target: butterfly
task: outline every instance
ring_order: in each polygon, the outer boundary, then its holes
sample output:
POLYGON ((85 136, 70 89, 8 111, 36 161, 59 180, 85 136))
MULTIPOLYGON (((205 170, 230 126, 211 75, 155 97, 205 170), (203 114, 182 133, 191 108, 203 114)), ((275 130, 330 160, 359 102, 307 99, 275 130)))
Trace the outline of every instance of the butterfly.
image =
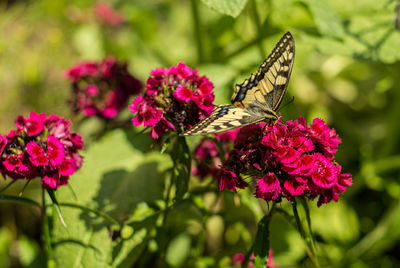
POLYGON ((202 120, 181 134, 184 136, 202 135, 210 133, 217 133, 222 132, 236 128, 258 123, 265 121, 270 122, 274 122, 278 120, 277 109, 281 103, 286 90, 293 66, 295 51, 295 45, 294 40, 290 32, 286 32, 277 44, 270 55, 264 61, 260 66, 257 72, 253 74, 242 83, 235 86, 233 95, 231 99, 232 105, 220 105, 215 108, 211 115, 202 120))

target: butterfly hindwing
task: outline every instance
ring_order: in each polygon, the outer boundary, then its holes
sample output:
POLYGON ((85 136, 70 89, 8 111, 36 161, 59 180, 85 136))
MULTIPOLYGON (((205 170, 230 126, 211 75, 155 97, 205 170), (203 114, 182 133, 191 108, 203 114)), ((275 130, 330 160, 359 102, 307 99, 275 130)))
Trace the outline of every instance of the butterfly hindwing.
POLYGON ((242 83, 235 86, 234 92, 231 101, 234 106, 230 105, 217 106, 211 115, 181 134, 185 136, 190 135, 202 135, 210 133, 217 133, 222 132, 236 128, 258 123, 265 121, 276 121, 278 118, 276 111, 283 99, 293 67, 295 48, 294 39, 288 31, 280 40, 272 52, 260 66, 257 72, 253 74, 242 83))
POLYGON ((222 105, 215 108, 212 114, 195 125, 190 129, 183 133, 184 136, 193 135, 202 135, 210 133, 217 133, 248 125, 263 121, 265 117, 261 114, 257 115, 250 113, 244 109, 230 105, 222 105))
POLYGON ((234 92, 231 101, 235 106, 246 108, 256 101, 262 103, 275 112, 282 100, 287 87, 293 65, 295 49, 294 40, 291 34, 288 31, 280 40, 272 52, 260 66, 257 72, 252 75, 242 83, 235 86, 234 92))

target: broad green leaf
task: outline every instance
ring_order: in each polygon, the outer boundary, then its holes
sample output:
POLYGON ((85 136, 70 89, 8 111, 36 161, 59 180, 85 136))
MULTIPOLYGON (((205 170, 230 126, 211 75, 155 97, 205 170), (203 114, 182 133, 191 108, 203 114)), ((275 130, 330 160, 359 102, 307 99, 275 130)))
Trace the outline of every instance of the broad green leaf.
POLYGON ((342 26, 340 17, 330 5, 328 1, 314 0, 302 0, 307 6, 311 12, 314 18, 315 23, 321 34, 337 38, 341 38, 344 32, 343 26, 342 26))
POLYGON ((394 11, 393 3, 378 10, 369 10, 369 12, 353 14, 345 19, 346 23, 344 28, 345 32, 340 40, 329 38, 329 36, 316 37, 311 35, 304 35, 304 41, 310 43, 314 44, 324 53, 337 55, 337 54, 355 58, 359 60, 376 61, 386 63, 393 63, 400 60, 400 50, 396 48, 400 47, 400 32, 395 30, 393 25, 394 11))
POLYGON ((201 0, 203 3, 212 9, 220 13, 234 17, 237 17, 241 12, 247 4, 248 0, 201 0))
MULTIPOLYGON (((90 148, 85 154, 85 160, 81 169, 69 180, 79 200, 75 199, 71 191, 66 187, 59 189, 56 193, 58 203, 74 203, 106 213, 119 221, 126 219, 133 214, 139 202, 153 202, 163 197, 164 171, 172 165, 168 156, 153 152, 144 153, 136 147, 121 130, 116 130, 103 137, 97 144, 92 144, 90 148)), ((144 220, 146 224, 137 223, 132 225, 133 233, 129 239, 123 240, 117 237, 118 244, 112 241, 109 227, 110 223, 103 218, 84 209, 62 206, 62 212, 68 228, 64 228, 57 217, 53 217, 54 226, 52 232, 53 242, 55 246, 55 257, 58 267, 131 267, 132 263, 139 257, 142 249, 146 246, 151 230, 155 224, 154 218, 144 220)), ((115 225, 112 229, 119 229, 115 225)))

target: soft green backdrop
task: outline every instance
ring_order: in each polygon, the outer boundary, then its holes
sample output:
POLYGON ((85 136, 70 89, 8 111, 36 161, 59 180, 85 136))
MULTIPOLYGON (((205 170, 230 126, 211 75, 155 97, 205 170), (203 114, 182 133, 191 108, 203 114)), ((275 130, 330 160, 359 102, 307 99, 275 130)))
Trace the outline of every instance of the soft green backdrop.
MULTIPOLYGON (((345 172, 352 172, 354 185, 337 202, 317 208, 315 203, 310 203, 313 228, 317 239, 321 265, 325 267, 394 267, 400 266, 400 175, 400 32, 395 26, 397 1, 353 0, 197 0, 109 1, 125 17, 125 24, 115 27, 104 25, 97 20, 93 11, 94 1, 41 0, 25 1, 0 1, 0 133, 5 134, 12 128, 15 117, 32 111, 50 113, 71 117, 66 101, 69 96, 69 85, 62 75, 65 70, 82 60, 99 60, 110 54, 127 61, 133 74, 145 82, 151 68, 172 66, 181 61, 207 75, 215 86, 216 103, 228 103, 234 84, 240 82, 258 67, 284 32, 291 31, 296 42, 295 64, 284 103, 295 97, 295 101, 280 110, 285 121, 302 115, 309 121, 316 117, 322 117, 343 139, 336 157, 345 172)), ((103 122, 93 119, 80 124, 73 122, 86 138, 85 165, 71 180, 72 191, 65 186, 56 192, 60 203, 79 204, 102 211, 127 223, 114 241, 110 239, 115 228, 102 218, 83 210, 65 206, 61 208, 69 230, 64 229, 54 212, 52 231, 56 263, 61 267, 143 267, 167 265, 171 267, 227 267, 231 256, 249 249, 254 238, 257 222, 269 208, 253 198, 250 192, 243 191, 237 196, 230 192, 192 193, 169 212, 168 222, 161 222, 154 212, 161 208, 171 165, 170 159, 153 148, 150 140, 133 129, 111 131, 98 140, 91 139, 91 131, 103 122)), ((42 267, 44 260, 40 239, 40 211, 32 206, 2 202, 0 209, 0 267, 42 267)), ((304 243, 292 225, 283 217, 276 216, 271 223, 271 246, 275 254, 275 262, 284 267, 312 267, 305 251, 304 243)), ((40 185, 32 183, 24 192, 25 197, 40 200, 40 185)), ((14 184, 6 193, 17 195, 23 187, 23 182, 14 184)), ((191 189, 202 188, 196 178, 191 179, 191 189)), ((190 147, 194 147, 196 138, 189 138, 190 147)), ((291 206, 284 201, 280 207, 287 209, 291 206)), ((126 109, 120 117, 129 118, 126 109)))

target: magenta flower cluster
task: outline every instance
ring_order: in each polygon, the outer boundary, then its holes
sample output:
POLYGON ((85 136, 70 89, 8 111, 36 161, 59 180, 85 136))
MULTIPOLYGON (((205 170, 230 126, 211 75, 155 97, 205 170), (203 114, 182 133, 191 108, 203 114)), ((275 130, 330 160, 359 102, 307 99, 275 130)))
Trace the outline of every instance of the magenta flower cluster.
POLYGON ((136 115, 132 120, 134 126, 144 125, 146 127, 152 127, 151 134, 154 139, 157 139, 168 131, 176 131, 179 133, 184 129, 188 129, 205 117, 211 114, 213 108, 214 95, 212 91, 214 85, 204 76, 199 76, 197 69, 193 70, 183 63, 179 63, 177 66, 173 66, 169 68, 161 68, 150 71, 152 72, 146 83, 146 90, 143 96, 138 96, 129 107, 130 111, 136 115))
POLYGON ((18 116, 16 120, 16 125, 17 129, 10 131, 8 135, 4 136, 0 136, 0 170, 3 176, 7 176, 13 179, 32 179, 38 177, 42 178, 42 187, 46 189, 56 189, 62 185, 66 185, 69 179, 69 176, 74 174, 76 170, 80 168, 84 158, 77 152, 83 148, 83 142, 81 136, 74 132, 70 131, 71 122, 55 115, 38 114, 31 112, 29 118, 18 116))
POLYGON ((280 201, 283 197, 292 202, 296 196, 302 195, 312 199, 319 197, 318 206, 324 203, 328 203, 332 200, 337 201, 339 194, 343 193, 352 183, 352 175, 347 173, 342 174, 340 165, 334 161, 334 155, 341 140, 333 129, 329 128, 321 118, 314 119, 310 127, 301 116, 298 120, 284 123, 280 121, 264 130, 265 124, 250 126, 240 131, 233 150, 229 154, 229 158, 222 170, 220 177, 220 189, 228 188, 235 191, 236 187, 241 188, 245 187, 249 184, 241 178, 240 174, 250 174, 254 178, 255 188, 255 196, 270 201, 280 201))
MULTIPOLYGON (((193 158, 194 164, 192 170, 192 174, 202 179, 208 176, 213 176, 211 177, 217 178, 222 166, 222 162, 220 148, 213 139, 205 137, 199 143, 194 150, 194 154, 193 158)), ((227 158, 229 152, 233 147, 234 141, 240 129, 235 129, 222 133, 214 134, 215 138, 220 144, 224 158, 227 158)))
MULTIPOLYGON (((231 264, 233 268, 243 268, 243 263, 245 260, 245 255, 242 253, 236 253, 231 259, 231 264)), ((265 266, 265 267, 274 268, 279 268, 282 266, 280 266, 275 263, 274 256, 274 251, 271 249, 269 249, 267 262, 265 266)), ((254 261, 255 257, 253 252, 251 256, 250 256, 247 268, 254 268, 254 261)))
POLYGON ((128 72, 127 63, 117 62, 115 58, 110 56, 99 63, 93 62, 84 62, 77 65, 68 70, 66 76, 70 80, 73 93, 71 102, 74 113, 80 112, 89 117, 94 116, 105 118, 112 118, 116 117, 119 111, 126 106, 129 96, 139 94, 143 88, 142 83, 128 72))

